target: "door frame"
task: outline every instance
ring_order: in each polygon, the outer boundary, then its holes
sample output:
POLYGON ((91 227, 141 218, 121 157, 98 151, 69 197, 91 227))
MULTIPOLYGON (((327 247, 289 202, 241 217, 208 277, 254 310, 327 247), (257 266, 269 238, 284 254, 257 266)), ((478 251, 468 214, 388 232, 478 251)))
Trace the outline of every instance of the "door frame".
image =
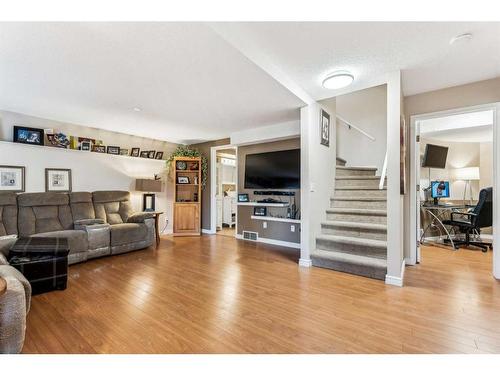
MULTIPOLYGON (((236 189, 238 186, 239 173, 238 164, 238 147, 233 144, 228 144, 226 145, 218 146, 214 146, 210 148, 210 230, 205 232, 211 234, 216 234, 217 219, 216 192, 216 162, 217 164, 216 155, 217 151, 221 150, 234 148, 236 157, 236 189)), ((235 237, 238 230, 238 206, 236 206, 236 212, 235 237)))
MULTIPOLYGON (((417 165, 416 161, 420 151, 421 150, 417 150, 416 133, 416 124, 420 121, 440 117, 489 110, 493 110, 493 202, 498 202, 500 198, 498 191, 500 187, 500 128, 500 102, 488 104, 464 107, 448 110, 410 116, 410 215, 409 219, 410 247, 409 256, 406 260, 406 264, 413 265, 417 263, 418 247, 417 243, 418 239, 417 228, 417 199, 417 183, 417 165)), ((493 204, 493 243, 497 245, 500 244, 500 208, 498 204, 493 204)), ((493 250, 493 275, 496 279, 500 279, 500 252, 493 250)))

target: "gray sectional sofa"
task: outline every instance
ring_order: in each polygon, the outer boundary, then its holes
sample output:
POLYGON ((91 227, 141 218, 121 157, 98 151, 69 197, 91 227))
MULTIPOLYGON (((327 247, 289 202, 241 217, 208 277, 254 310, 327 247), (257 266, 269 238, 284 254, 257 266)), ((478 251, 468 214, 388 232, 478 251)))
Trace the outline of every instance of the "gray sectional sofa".
POLYGON ((0 277, 7 282, 6 292, 0 296, 0 353, 16 353, 21 351, 23 345, 26 325, 26 316, 30 308, 31 288, 29 283, 20 272, 8 264, 7 258, 10 247, 15 243, 17 237, 62 237, 68 239, 70 250, 68 258, 69 264, 79 263, 89 259, 147 248, 155 242, 155 233, 154 216, 149 213, 133 213, 131 205, 129 191, 98 191, 93 193, 87 192, 63 193, 0 193, 0 277))
POLYGON ((82 262, 93 258, 147 248, 154 243, 155 235, 154 216, 148 213, 133 213, 130 201, 130 193, 125 191, 97 191, 92 193, 88 192, 62 193, 26 193, 10 196, 8 199, 6 194, 0 194, 8 204, 9 216, 5 222, 9 227, 5 227, 5 234, 16 234, 20 237, 60 237, 67 238, 70 245, 69 264, 82 262), (15 201, 16 205, 13 211, 11 203, 15 201), (17 220, 13 219, 17 213, 17 220))

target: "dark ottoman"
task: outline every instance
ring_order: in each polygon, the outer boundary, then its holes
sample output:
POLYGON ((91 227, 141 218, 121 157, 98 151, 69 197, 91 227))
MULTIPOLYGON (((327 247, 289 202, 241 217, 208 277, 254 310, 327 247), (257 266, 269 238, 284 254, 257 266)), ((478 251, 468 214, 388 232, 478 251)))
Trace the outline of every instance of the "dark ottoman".
POLYGON ((31 237, 29 238, 21 238, 14 244, 9 253, 9 261, 10 265, 16 268, 27 278, 31 285, 33 294, 38 294, 54 290, 65 290, 67 285, 68 261, 69 246, 66 238, 39 238, 31 237))

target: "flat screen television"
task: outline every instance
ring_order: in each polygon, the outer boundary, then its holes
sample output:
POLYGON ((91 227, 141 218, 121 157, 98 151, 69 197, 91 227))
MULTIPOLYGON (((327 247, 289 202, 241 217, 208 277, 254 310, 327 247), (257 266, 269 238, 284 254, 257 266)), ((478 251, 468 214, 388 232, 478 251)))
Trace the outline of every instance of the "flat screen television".
POLYGON ((426 144, 422 165, 422 167, 429 168, 437 168, 444 169, 446 165, 447 156, 448 152, 448 147, 441 146, 430 144, 426 144))
POLYGON ((244 184, 246 189, 300 189, 300 149, 287 150, 246 155, 245 166, 245 182, 244 184))

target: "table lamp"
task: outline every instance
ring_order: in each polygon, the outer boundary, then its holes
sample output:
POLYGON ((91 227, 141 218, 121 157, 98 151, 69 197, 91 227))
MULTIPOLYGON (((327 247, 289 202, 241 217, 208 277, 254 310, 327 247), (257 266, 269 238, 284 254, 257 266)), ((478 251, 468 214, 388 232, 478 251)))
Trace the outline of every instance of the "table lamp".
POLYGON ((162 184, 161 180, 149 179, 136 179, 136 190, 139 191, 145 192, 143 195, 143 211, 155 211, 155 196, 154 192, 162 192, 162 184))
POLYGON ((455 170, 455 180, 459 180, 467 182, 464 188, 464 192, 463 201, 467 200, 466 199, 466 195, 467 189, 469 189, 470 197, 469 201, 471 204, 473 199, 471 181, 476 180, 480 180, 480 174, 479 167, 466 167, 464 168, 460 168, 455 170))

